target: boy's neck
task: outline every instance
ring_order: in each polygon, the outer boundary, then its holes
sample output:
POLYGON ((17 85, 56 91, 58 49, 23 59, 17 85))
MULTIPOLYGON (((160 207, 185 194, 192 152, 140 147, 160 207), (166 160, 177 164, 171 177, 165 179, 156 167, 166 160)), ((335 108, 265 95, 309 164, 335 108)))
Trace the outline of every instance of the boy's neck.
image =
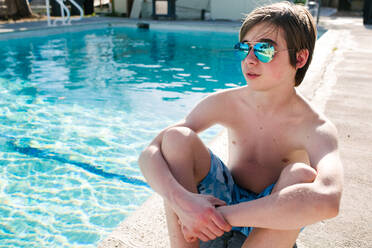
POLYGON ((275 89, 271 89, 266 91, 256 91, 248 87, 248 96, 251 104, 254 109, 258 112, 264 114, 271 114, 280 112, 292 103, 293 103, 294 98, 297 94, 296 88, 292 87, 279 87, 275 89))

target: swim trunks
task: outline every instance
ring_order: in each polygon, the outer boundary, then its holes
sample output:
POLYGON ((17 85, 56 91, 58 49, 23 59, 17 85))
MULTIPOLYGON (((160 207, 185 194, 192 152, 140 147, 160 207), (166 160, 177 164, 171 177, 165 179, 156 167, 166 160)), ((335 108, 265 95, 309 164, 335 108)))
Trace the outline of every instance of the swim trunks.
MULTIPOLYGON (((240 186, 235 183, 229 170, 223 162, 215 155, 210 150, 211 162, 210 170, 206 177, 202 180, 198 186, 198 193, 203 194, 211 195, 224 201, 229 205, 255 200, 266 196, 271 194, 273 188, 275 185, 274 183, 266 188, 259 194, 240 187, 240 186)), ((252 227, 233 227, 232 230, 239 231, 247 237, 252 230, 252 227)))

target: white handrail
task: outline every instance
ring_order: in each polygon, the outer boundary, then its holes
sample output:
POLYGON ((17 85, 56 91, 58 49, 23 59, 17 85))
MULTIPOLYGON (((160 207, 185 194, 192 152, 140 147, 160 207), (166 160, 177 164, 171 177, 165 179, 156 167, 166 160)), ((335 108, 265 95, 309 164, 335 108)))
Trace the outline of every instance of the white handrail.
POLYGON ((77 4, 74 0, 70 0, 71 3, 78 9, 80 13, 80 17, 76 18, 71 18, 69 9, 67 7, 63 2, 65 0, 54 0, 60 5, 61 11, 61 18, 58 18, 53 21, 53 23, 51 22, 50 13, 50 9, 49 11, 50 4, 49 0, 46 0, 47 15, 48 25, 49 26, 56 26, 57 22, 60 20, 62 25, 71 25, 71 20, 78 21, 76 20, 80 20, 83 18, 83 14, 84 12, 80 5, 77 4), (67 16, 66 18, 65 16, 65 11, 67 16))
POLYGON ((83 18, 84 12, 80 5, 79 5, 74 1, 76 0, 69 0, 74 6, 75 4, 75 6, 80 12, 80 17, 75 18, 71 18, 69 21, 70 24, 71 22, 71 20, 78 21, 76 20, 81 20, 83 18))
POLYGON ((50 8, 49 10, 50 7, 49 0, 46 0, 46 5, 47 19, 48 26, 51 26, 50 13, 50 8))
POLYGON ((70 12, 66 5, 63 2, 63 0, 55 0, 56 2, 60 4, 61 12, 61 18, 58 18, 54 20, 52 25, 55 26, 56 26, 57 22, 60 21, 61 21, 61 24, 64 25, 70 24, 69 20, 70 18, 70 12), (65 18, 65 17, 65 12, 66 10, 67 18, 65 18))

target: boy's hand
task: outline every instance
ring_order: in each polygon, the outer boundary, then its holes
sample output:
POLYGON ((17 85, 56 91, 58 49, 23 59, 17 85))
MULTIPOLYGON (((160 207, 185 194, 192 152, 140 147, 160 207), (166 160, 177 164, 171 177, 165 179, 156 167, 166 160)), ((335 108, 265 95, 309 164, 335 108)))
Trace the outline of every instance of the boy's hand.
POLYGON ((220 212, 216 210, 215 206, 221 206, 227 204, 225 202, 210 195, 204 195, 191 193, 184 198, 182 200, 175 209, 176 214, 179 218, 179 222, 181 225, 185 240, 188 242, 194 242, 198 238, 205 242, 209 240, 212 240, 219 236, 223 235, 223 233, 231 230, 231 225, 227 223, 220 212))

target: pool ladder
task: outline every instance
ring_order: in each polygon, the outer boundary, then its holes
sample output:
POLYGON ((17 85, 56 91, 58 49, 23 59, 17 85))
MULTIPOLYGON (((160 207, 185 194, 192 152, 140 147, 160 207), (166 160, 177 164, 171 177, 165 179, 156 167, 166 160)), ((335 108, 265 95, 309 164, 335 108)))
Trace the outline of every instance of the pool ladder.
POLYGON ((58 21, 61 21, 61 24, 64 25, 71 25, 71 21, 74 20, 74 21, 81 20, 83 16, 83 10, 79 4, 78 4, 73 0, 68 0, 79 10, 80 14, 80 17, 75 18, 71 18, 69 9, 67 7, 63 2, 67 0, 53 0, 55 1, 60 5, 61 9, 61 18, 54 19, 52 23, 50 16, 50 11, 49 6, 50 8, 49 0, 46 0, 46 9, 48 21, 48 26, 56 26, 58 21), (65 14, 66 12, 66 16, 65 14))

